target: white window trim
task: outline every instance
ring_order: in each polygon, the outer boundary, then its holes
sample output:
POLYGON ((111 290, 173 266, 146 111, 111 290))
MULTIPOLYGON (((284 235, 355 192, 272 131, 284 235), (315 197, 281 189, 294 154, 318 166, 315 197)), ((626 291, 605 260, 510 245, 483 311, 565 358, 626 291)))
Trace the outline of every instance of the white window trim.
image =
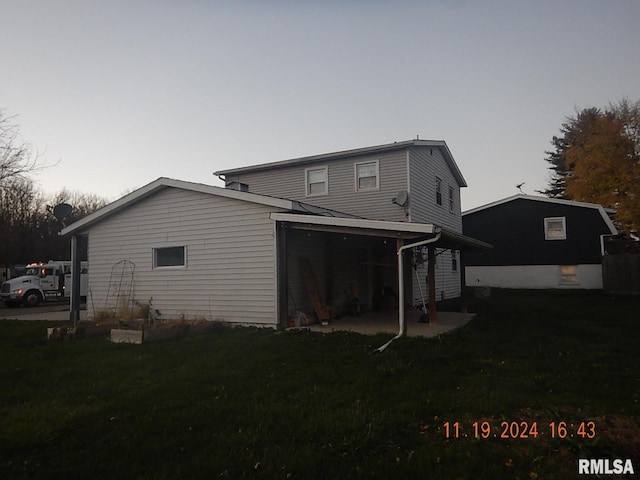
POLYGON ((356 192, 369 191, 375 191, 380 189, 379 160, 374 160, 372 161, 368 161, 358 162, 354 164, 354 176, 355 190, 356 192), (369 165, 374 163, 375 167, 375 175, 376 183, 374 187, 360 188, 359 187, 358 167, 364 165, 369 165))
POLYGON ((328 195, 329 191, 329 185, 328 166, 324 165, 325 166, 320 166, 310 167, 305 169, 304 177, 305 185, 305 196, 310 197, 324 196, 328 195), (325 191, 321 193, 310 193, 309 174, 310 171, 315 171, 318 170, 324 170, 325 176, 325 191))
POLYGON ((188 250, 187 245, 161 245, 152 247, 152 266, 153 270, 167 270, 186 269, 188 262, 188 250), (179 265, 157 266, 157 250, 161 249, 172 248, 178 248, 181 247, 184 249, 184 265, 179 265))
POLYGON ((566 240, 567 233, 566 224, 566 217, 545 217, 544 220, 544 230, 545 240, 566 240), (561 220, 562 224, 563 235, 555 237, 549 235, 549 222, 556 222, 561 220))

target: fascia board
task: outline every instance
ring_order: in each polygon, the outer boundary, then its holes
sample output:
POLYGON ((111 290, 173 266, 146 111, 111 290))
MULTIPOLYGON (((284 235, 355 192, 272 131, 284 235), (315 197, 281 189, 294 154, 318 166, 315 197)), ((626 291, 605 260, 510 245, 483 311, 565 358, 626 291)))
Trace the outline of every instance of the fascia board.
POLYGON ((401 222, 396 222, 364 219, 348 218, 330 217, 311 215, 292 214, 284 213, 271 213, 271 220, 312 225, 341 227, 348 228, 358 228, 370 230, 391 231, 430 235, 436 233, 440 229, 432 224, 424 224, 401 222))

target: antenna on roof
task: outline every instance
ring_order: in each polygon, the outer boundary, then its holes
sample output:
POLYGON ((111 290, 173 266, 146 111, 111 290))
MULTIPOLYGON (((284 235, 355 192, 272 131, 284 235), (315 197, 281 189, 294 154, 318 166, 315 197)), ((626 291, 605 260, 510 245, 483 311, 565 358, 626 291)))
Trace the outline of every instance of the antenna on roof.
POLYGON ((516 187, 520 192, 520 193, 524 194, 524 193, 521 187, 527 182, 523 182, 521 183, 516 185, 516 187))

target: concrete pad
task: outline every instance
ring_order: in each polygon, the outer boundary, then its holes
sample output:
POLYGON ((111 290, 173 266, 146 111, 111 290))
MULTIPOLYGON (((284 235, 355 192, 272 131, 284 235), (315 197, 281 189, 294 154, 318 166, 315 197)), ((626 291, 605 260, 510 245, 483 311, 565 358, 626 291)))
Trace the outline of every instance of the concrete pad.
MULTIPOLYGON (((307 327, 303 327, 315 332, 349 331, 369 335, 374 335, 380 333, 396 334, 399 332, 398 311, 387 311, 385 312, 368 312, 360 316, 347 316, 331 320, 328 326, 317 324, 307 327)), ((416 310, 412 310, 406 313, 405 329, 408 336, 434 337, 452 331, 465 325, 475 316, 471 313, 445 312, 438 312, 435 323, 418 323, 421 312, 416 310)))

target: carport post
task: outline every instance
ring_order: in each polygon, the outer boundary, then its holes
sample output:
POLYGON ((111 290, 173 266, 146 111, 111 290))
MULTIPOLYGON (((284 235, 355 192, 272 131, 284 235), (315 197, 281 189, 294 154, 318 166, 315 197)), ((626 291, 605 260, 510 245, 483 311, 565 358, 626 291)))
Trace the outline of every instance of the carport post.
POLYGON ((72 274, 70 308, 70 322, 71 320, 76 328, 80 318, 80 299, 81 295, 80 288, 81 263, 80 258, 80 251, 79 244, 81 240, 78 234, 71 237, 71 263, 72 261, 71 270, 72 274))
POLYGON ((468 307, 468 303, 466 283, 466 270, 463 251, 462 247, 459 251, 459 267, 460 271, 461 293, 461 312, 467 313, 468 307))
POLYGON ((430 324, 437 324, 436 292, 435 263, 436 259, 435 252, 435 248, 429 244, 428 249, 428 311, 430 324))
POLYGON ((398 272, 399 292, 399 333, 394 337, 376 350, 380 352, 384 351, 393 341, 406 335, 406 330, 404 296, 404 281, 403 258, 403 252, 407 249, 429 244, 433 243, 439 240, 441 236, 441 232, 437 228, 435 237, 414 243, 404 245, 402 240, 397 241, 398 272))

